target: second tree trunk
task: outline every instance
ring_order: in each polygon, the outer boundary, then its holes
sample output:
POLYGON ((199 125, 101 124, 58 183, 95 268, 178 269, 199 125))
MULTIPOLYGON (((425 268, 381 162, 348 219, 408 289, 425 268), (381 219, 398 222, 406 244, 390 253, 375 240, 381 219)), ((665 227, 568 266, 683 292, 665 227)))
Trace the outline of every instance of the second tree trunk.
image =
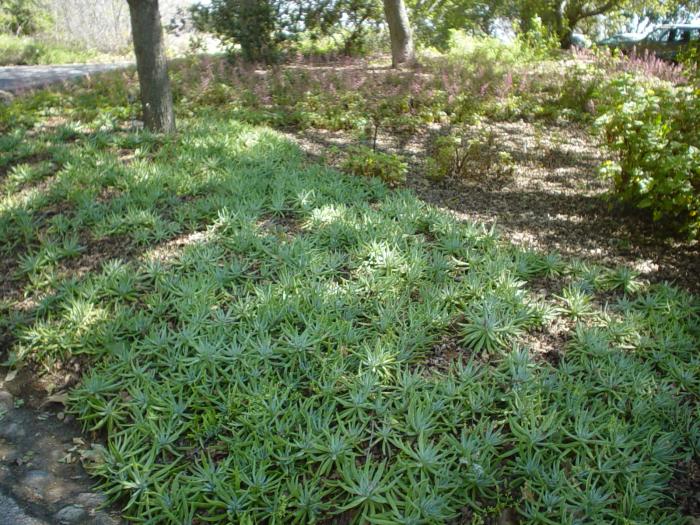
POLYGON ((414 49, 411 29, 407 11, 404 0, 384 0, 384 7, 387 23, 389 27, 392 55, 392 67, 397 67, 401 64, 414 62, 414 49))

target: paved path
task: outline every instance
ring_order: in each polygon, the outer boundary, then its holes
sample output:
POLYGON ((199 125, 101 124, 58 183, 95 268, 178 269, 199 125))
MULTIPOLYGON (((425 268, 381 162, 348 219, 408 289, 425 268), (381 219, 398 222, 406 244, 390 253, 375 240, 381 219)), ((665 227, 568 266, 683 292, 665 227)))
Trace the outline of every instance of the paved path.
POLYGON ((46 525, 46 522, 33 517, 29 515, 11 498, 0 492, 0 525, 46 525))
POLYGON ((80 463, 88 457, 84 454, 94 454, 99 451, 81 435, 79 426, 70 415, 66 415, 62 403, 51 403, 47 406, 36 397, 40 392, 28 393, 27 379, 32 373, 20 371, 12 381, 3 381, 4 371, 0 371, 0 525, 120 525, 122 521, 117 510, 110 507, 103 508, 107 498, 93 487, 96 480, 90 477, 80 463), (18 394, 23 393, 26 397, 15 397, 10 390, 18 394))
POLYGON ((19 91, 44 87, 54 83, 86 77, 92 74, 126 68, 133 64, 126 62, 107 64, 82 64, 35 66, 18 66, 0 67, 0 91, 13 93, 19 91))

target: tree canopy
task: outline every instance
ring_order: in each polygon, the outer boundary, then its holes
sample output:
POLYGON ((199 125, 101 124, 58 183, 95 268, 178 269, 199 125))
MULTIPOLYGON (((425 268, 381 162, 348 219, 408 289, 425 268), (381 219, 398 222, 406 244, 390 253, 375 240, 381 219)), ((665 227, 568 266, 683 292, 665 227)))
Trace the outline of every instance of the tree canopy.
MULTIPOLYGON (((475 34, 493 34, 497 26, 512 25, 524 32, 533 29, 533 21, 539 18, 545 31, 557 39, 563 47, 569 47, 572 32, 584 30, 605 20, 608 27, 619 27, 633 17, 646 17, 655 22, 692 18, 700 9, 698 0, 677 0, 670 2, 655 0, 517 0, 513 2, 502 0, 405 0, 405 6, 413 37, 418 46, 432 46, 443 50, 448 45, 452 30, 460 30, 475 34)), ((272 61, 281 43, 291 41, 303 34, 313 39, 325 35, 343 33, 345 40, 344 50, 348 53, 362 47, 362 41, 370 33, 369 29, 387 22, 380 0, 214 0, 198 4, 193 10, 195 21, 199 28, 214 32, 230 47, 239 46, 244 59, 255 61, 272 61)))

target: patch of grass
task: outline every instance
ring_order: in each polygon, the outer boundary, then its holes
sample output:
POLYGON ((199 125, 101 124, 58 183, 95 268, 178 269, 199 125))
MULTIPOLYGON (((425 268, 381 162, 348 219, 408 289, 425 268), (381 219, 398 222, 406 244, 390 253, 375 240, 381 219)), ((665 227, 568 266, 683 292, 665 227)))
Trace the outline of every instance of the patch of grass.
MULTIPOLYGON (((45 94, 18 101, 6 110, 14 131, 0 141, 7 172, 0 180, 0 251, 25 299, 36 305, 30 316, 18 315, 10 325, 15 341, 9 362, 35 361, 46 365, 78 357, 91 364, 70 397, 70 407, 88 431, 99 432, 107 439, 102 459, 92 466, 107 494, 122 504, 127 516, 141 522, 296 523, 351 521, 357 523, 443 523, 471 514, 473 521, 516 514, 528 523, 683 523, 669 487, 677 464, 697 456, 700 445, 700 359, 700 304, 697 298, 667 285, 647 286, 628 270, 608 270, 514 247, 480 224, 463 223, 403 190, 389 190, 378 178, 354 177, 308 161, 296 146, 273 131, 238 122, 225 113, 180 104, 179 135, 167 139, 129 128, 122 119, 133 114, 125 87, 107 82, 62 97, 45 94), (531 351, 526 344, 556 322, 568 327, 556 365, 531 351), (444 369, 431 367, 428 358, 443 339, 463 344, 444 369), (533 293, 539 279, 556 279, 562 287, 549 299, 533 293), (57 115, 72 120, 83 115, 85 124, 48 125, 57 115), (93 109, 107 106, 109 119, 93 109)), ((18 297, 9 295, 3 310, 21 310, 18 297)))
POLYGON ((97 60, 105 56, 96 52, 56 42, 51 42, 31 37, 17 37, 10 35, 0 35, 0 66, 19 65, 62 64, 89 62, 97 60))

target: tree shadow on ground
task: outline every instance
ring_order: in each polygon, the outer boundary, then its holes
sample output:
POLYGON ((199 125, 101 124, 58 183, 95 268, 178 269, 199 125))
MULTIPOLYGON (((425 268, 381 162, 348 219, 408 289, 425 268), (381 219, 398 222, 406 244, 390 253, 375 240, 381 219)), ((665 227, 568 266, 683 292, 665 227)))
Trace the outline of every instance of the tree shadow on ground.
MULTIPOLYGON (((518 244, 547 252, 555 250, 564 255, 609 265, 628 265, 653 282, 668 281, 695 292, 700 291, 700 244, 671 237, 665 229, 637 211, 617 206, 606 197, 607 183, 597 175, 597 168, 604 159, 594 137, 581 127, 538 123, 507 122, 487 124, 484 128, 469 130, 466 139, 473 139, 485 130, 494 134, 492 157, 501 152, 507 152, 515 163, 513 175, 503 176, 487 173, 484 167, 475 162, 468 178, 449 177, 439 182, 425 178, 422 166, 432 137, 441 133, 440 129, 410 137, 381 134, 378 148, 406 156, 409 162, 408 186, 424 201, 450 211, 462 219, 498 225, 505 237, 518 244)), ((344 146, 352 142, 347 135, 340 133, 304 132, 294 137, 314 160, 322 160, 328 148, 344 146)))

